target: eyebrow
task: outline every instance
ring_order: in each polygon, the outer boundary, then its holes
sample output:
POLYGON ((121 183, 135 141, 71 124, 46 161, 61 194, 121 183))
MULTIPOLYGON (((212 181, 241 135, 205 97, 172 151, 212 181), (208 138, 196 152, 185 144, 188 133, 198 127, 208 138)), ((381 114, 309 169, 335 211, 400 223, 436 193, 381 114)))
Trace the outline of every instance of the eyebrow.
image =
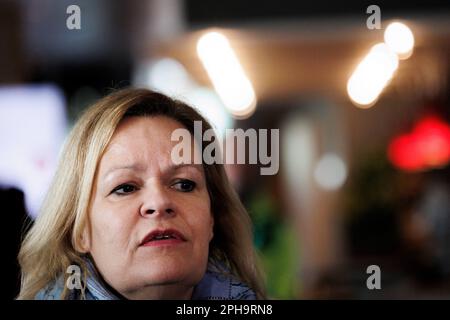
MULTIPOLYGON (((172 173, 184 168, 192 168, 196 169, 199 173, 203 173, 202 166, 199 164, 179 164, 175 165, 172 165, 163 171, 170 173, 172 173)), ((103 176, 103 178, 104 178, 112 173, 112 172, 120 170, 130 170, 139 172, 140 171, 144 171, 144 168, 141 166, 136 164, 132 164, 130 165, 126 165, 113 167, 108 170, 103 176)))
POLYGON ((202 165, 198 164, 180 164, 176 165, 173 165, 168 168, 167 171, 176 171, 183 168, 193 168, 197 170, 202 173, 203 172, 202 168, 203 169, 202 165))

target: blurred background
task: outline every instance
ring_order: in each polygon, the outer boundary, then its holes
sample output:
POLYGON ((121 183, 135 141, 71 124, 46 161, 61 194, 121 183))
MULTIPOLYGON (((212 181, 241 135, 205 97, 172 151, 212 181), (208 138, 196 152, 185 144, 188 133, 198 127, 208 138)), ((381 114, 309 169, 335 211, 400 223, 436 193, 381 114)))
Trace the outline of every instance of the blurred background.
POLYGON ((89 104, 113 90, 131 85, 154 89, 190 103, 204 113, 222 136, 227 128, 280 129, 279 172, 271 176, 261 175, 258 165, 227 165, 227 172, 254 222, 255 242, 266 274, 269 297, 275 299, 450 299, 450 187, 449 170, 450 148, 450 1, 376 1, 377 8, 367 1, 296 1, 116 0, 0 0, 0 181, 2 210, 8 269, 8 297, 14 298, 18 291, 19 272, 16 257, 24 220, 35 218, 53 175, 61 146, 76 119, 89 104), (367 288, 369 265, 378 265, 381 272, 381 290, 367 288))

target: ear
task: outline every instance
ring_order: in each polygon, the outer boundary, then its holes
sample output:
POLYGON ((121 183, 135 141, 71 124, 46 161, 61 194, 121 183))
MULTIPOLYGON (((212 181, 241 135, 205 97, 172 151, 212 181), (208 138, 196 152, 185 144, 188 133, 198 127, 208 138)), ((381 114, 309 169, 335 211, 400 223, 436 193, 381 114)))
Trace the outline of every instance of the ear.
POLYGON ((83 253, 86 253, 90 252, 91 246, 91 239, 89 231, 89 227, 85 226, 80 239, 79 248, 77 248, 77 250, 83 253))

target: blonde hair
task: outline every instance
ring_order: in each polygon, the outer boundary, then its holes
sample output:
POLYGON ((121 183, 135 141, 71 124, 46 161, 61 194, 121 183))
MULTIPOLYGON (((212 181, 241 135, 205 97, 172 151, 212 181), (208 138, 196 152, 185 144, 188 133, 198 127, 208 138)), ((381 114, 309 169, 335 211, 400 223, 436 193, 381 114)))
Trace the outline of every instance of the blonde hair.
MULTIPOLYGON (((80 245, 83 231, 88 221, 89 204, 91 199, 94 180, 99 161, 120 121, 126 116, 144 116, 163 115, 178 121, 193 134, 194 121, 202 121, 202 131, 212 128, 208 122, 196 111, 182 102, 170 98, 164 95, 144 89, 124 89, 108 95, 87 109, 72 130, 64 146, 56 173, 39 215, 31 228, 24 238, 18 257, 21 268, 21 288, 18 299, 33 299, 38 292, 63 274, 67 278, 66 271, 69 265, 76 264, 82 267, 84 277, 86 277, 86 267, 80 245)), ((260 299, 265 298, 265 293, 255 251, 252 242, 252 234, 251 221, 238 196, 230 184, 222 164, 203 164, 215 222, 214 227, 214 236, 210 244, 210 259, 226 265, 230 272, 251 287, 260 299)), ((69 297, 66 285, 61 298, 69 297)), ((80 290, 83 297, 85 288, 80 290)))

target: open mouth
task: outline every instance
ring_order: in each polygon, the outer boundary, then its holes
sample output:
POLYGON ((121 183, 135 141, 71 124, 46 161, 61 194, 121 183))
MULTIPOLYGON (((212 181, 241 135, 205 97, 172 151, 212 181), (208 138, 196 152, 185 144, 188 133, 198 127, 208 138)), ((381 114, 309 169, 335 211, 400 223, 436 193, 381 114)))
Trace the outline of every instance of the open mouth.
POLYGON ((185 237, 178 231, 173 229, 168 229, 164 230, 155 230, 151 232, 145 237, 141 243, 141 246, 146 246, 167 245, 180 243, 186 241, 185 237))

